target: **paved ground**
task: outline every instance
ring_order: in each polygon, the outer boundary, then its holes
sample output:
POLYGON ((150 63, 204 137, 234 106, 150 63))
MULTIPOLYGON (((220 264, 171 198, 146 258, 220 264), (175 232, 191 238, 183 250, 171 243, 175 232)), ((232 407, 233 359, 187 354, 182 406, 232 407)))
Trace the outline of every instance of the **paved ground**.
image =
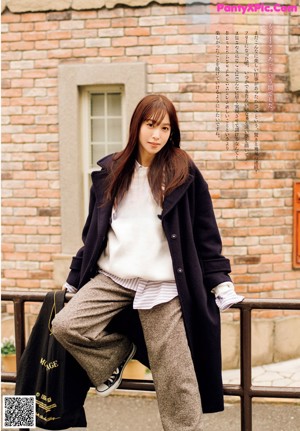
MULTIPOLYGON (((154 396, 140 396, 112 395, 106 398, 101 398, 90 391, 85 404, 88 428, 73 428, 69 430, 78 431, 163 431, 160 421, 157 404, 156 400, 154 396)), ((279 403, 261 402, 253 404, 253 431, 299 431, 300 427, 300 404, 284 403, 279 403)), ((240 431, 240 412, 239 403, 227 403, 224 412, 215 414, 204 415, 204 431, 240 431)))
MULTIPOLYGON (((252 367, 252 379, 253 385, 264 386, 300 387, 300 358, 283 362, 254 367, 252 367)), ((239 370, 227 370, 223 372, 223 377, 224 383, 232 384, 239 383, 239 370)), ((299 429, 300 431, 300 424, 299 429)))
MULTIPOLYGON (((163 431, 160 421, 155 394, 145 394, 120 391, 106 398, 99 397, 91 389, 85 404, 88 428, 74 428, 69 430, 80 431, 163 431)), ((300 400, 265 400, 257 399, 253 404, 253 431, 300 431, 300 400)), ((300 386, 300 359, 277 364, 272 364, 253 368, 253 384, 259 385, 284 386, 300 386)), ((240 405, 238 401, 234 402, 226 397, 225 411, 221 413, 204 415, 204 431, 240 431, 240 405)), ((223 373, 224 383, 239 383, 239 370, 228 370, 223 373)), ((5 393, 13 393, 12 385, 5 393)))
MULTIPOLYGON (((156 399, 152 398, 113 396, 99 400, 97 395, 88 397, 86 405, 86 412, 88 424, 87 431, 163 431, 160 421, 156 399)), ((300 405, 280 404, 257 404, 255 403, 253 407, 253 431, 299 431, 300 427, 300 405)), ((224 412, 204 416, 204 431, 240 431, 240 412, 239 403, 227 404, 224 412)))

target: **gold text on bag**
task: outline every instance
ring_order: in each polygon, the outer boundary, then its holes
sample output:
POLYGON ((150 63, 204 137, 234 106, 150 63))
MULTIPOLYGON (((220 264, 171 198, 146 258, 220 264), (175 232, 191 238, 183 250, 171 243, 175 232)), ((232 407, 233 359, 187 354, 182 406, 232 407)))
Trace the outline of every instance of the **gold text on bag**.
POLYGON ((48 363, 46 359, 42 358, 40 360, 40 364, 46 368, 47 370, 51 370, 51 369, 59 367, 59 365, 58 360, 55 360, 48 363))

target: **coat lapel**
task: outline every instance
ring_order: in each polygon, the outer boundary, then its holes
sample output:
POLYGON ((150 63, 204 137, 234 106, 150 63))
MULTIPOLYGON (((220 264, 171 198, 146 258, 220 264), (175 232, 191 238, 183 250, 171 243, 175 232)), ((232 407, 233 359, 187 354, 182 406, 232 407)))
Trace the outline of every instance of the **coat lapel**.
POLYGON ((188 188, 192 182, 194 178, 194 176, 190 174, 186 182, 177 188, 168 195, 166 197, 163 204, 163 208, 161 218, 163 218, 168 214, 181 198, 185 193, 188 188))
POLYGON ((98 206, 101 206, 103 202, 105 187, 105 180, 110 170, 112 163, 113 157, 114 156, 110 155, 97 162, 98 166, 99 164, 100 169, 96 171, 93 171, 91 175, 93 184, 95 189, 95 193, 98 206))
POLYGON ((102 170, 92 172, 91 176, 95 191, 96 199, 98 205, 99 205, 103 202, 105 186, 105 180, 107 176, 108 172, 105 168, 101 169, 102 170))
POLYGON ((113 202, 109 202, 103 206, 103 202, 105 187, 105 180, 107 176, 108 172, 105 168, 101 169, 102 170, 92 172, 92 180, 94 187, 96 198, 96 204, 98 211, 98 230, 99 230, 98 234, 103 235, 102 231, 106 231, 108 224, 109 224, 112 210, 113 202))

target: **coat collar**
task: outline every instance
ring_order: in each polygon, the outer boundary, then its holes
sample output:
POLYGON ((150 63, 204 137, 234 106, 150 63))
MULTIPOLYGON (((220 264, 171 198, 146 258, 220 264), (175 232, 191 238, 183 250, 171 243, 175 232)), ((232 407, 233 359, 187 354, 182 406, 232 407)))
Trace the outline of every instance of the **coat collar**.
MULTIPOLYGON (((113 157, 110 155, 100 160, 97 164, 102 168, 97 171, 92 172, 92 180, 95 187, 95 191, 97 200, 100 204, 103 201, 104 187, 103 181, 108 174, 112 163, 113 157)), ((187 179, 183 184, 166 196, 163 205, 163 209, 161 214, 159 218, 163 219, 172 209, 177 203, 185 193, 188 188, 194 179, 194 175, 190 173, 187 179)), ((104 206, 107 208, 112 208, 112 204, 104 206)))
POLYGON ((162 219, 167 215, 182 197, 192 182, 194 178, 193 174, 189 174, 189 176, 187 180, 181 185, 173 191, 168 195, 166 197, 164 200, 162 213, 160 217, 162 219))
POLYGON ((97 162, 97 164, 100 168, 99 172, 100 171, 108 172, 111 167, 113 162, 113 158, 114 154, 111 154, 101 159, 97 162))
MULTIPOLYGON (((101 168, 97 170, 92 172, 91 176, 95 191, 96 199, 100 206, 102 204, 104 196, 104 180, 108 174, 112 163, 113 157, 113 155, 109 155, 102 159, 97 162, 97 164, 101 168)), ((105 205, 106 208, 110 205, 105 205)))

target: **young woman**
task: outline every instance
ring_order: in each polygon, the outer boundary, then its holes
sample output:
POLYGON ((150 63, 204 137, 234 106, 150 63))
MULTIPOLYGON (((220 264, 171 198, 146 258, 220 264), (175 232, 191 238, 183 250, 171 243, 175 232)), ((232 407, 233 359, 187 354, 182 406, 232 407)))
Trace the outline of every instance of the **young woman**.
POLYGON ((202 413, 224 410, 221 371, 220 328, 219 312, 244 298, 235 294, 234 287, 228 274, 231 270, 229 260, 221 255, 221 242, 207 185, 197 167, 180 147, 180 133, 176 111, 169 99, 161 95, 148 95, 139 102, 131 119, 128 143, 123 151, 106 157, 99 162, 100 171, 93 172, 89 213, 83 232, 83 246, 73 258, 65 287, 70 291, 79 291, 53 321, 53 333, 58 340, 77 360, 87 372, 98 393, 104 396, 119 386, 125 364, 134 356, 151 369, 164 431, 201 431, 202 413))

